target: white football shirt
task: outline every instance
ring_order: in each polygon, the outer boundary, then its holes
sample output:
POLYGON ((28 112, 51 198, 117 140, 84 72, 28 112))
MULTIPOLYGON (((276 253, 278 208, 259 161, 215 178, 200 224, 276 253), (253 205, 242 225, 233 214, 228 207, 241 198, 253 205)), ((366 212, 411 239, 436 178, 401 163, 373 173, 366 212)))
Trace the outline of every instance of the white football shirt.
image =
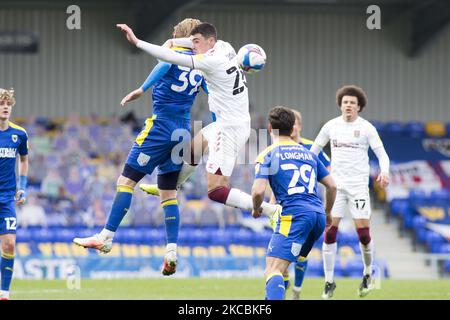
POLYGON ((358 116, 356 120, 352 122, 347 122, 340 116, 327 122, 320 131, 314 142, 322 149, 330 140, 331 154, 331 173, 336 182, 338 188, 359 187, 367 187, 368 183, 370 167, 369 164, 368 150, 369 146, 373 149, 384 146, 375 127, 368 121, 358 116))
POLYGON ((237 122, 250 121, 248 91, 246 83, 245 75, 238 65, 236 53, 232 46, 226 42, 218 40, 213 48, 202 54, 195 55, 192 60, 193 68, 202 71, 208 88, 208 102, 210 110, 215 113, 218 121, 233 122, 237 122))

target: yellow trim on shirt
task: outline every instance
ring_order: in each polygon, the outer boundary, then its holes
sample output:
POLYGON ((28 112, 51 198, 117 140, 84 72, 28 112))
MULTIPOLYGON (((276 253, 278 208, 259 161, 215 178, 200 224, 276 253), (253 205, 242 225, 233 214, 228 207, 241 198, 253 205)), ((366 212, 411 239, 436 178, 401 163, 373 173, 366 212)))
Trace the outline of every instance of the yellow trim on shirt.
POLYGON ((13 123, 14 122, 9 122, 9 126, 15 129, 21 130, 22 131, 26 133, 27 133, 25 129, 22 127, 18 125, 13 123))
POLYGON ((295 146, 299 145, 296 142, 292 141, 280 141, 278 142, 273 144, 268 147, 258 155, 255 162, 259 163, 263 163, 265 156, 272 150, 276 147, 281 146, 287 146, 291 145, 295 146))
POLYGON ((311 145, 315 142, 314 141, 304 138, 301 138, 300 143, 306 145, 311 145))
POLYGON ((179 46, 175 46, 177 47, 171 47, 172 50, 179 51, 193 51, 189 48, 181 47, 179 46))

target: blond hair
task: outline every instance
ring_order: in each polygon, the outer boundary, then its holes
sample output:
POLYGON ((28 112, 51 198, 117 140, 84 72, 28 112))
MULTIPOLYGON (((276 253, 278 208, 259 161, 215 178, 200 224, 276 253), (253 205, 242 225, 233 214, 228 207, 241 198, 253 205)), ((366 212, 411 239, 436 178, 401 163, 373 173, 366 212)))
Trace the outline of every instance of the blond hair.
POLYGON ((174 25, 173 37, 176 38, 180 38, 189 37, 191 32, 197 25, 201 24, 201 21, 197 19, 190 18, 186 18, 175 26, 174 25))
POLYGON ((294 114, 296 119, 299 123, 300 125, 302 122, 302 117, 300 112, 292 108, 291 109, 294 114))
POLYGON ((14 96, 14 89, 10 88, 12 89, 8 90, 0 88, 0 101, 5 100, 10 102, 12 106, 15 105, 15 101, 16 103, 14 96))

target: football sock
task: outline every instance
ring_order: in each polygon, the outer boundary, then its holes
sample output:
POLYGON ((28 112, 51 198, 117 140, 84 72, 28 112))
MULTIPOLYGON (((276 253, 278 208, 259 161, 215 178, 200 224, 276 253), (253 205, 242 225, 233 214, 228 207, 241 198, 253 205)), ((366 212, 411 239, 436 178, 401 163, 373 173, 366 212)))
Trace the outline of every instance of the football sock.
POLYGON ((9 290, 13 274, 14 260, 14 255, 3 253, 1 255, 0 267, 1 277, 1 291, 2 289, 4 296, 9 290))
POLYGON ((371 275, 372 273, 372 264, 373 248, 372 241, 367 244, 368 245, 362 245, 364 244, 360 243, 359 244, 361 251, 362 258, 364 265, 364 270, 363 274, 366 275, 371 275))
POLYGON ((266 300, 282 300, 284 299, 285 291, 285 287, 284 283, 283 276, 281 273, 277 272, 273 273, 267 277, 266 284, 266 300))
POLYGON ((107 240, 105 239, 113 238, 115 234, 115 232, 108 230, 104 228, 103 229, 100 233, 99 235, 102 240, 107 240))
POLYGON ((171 243, 177 244, 179 229, 180 221, 180 217, 178 203, 176 198, 172 198, 161 202, 161 206, 162 206, 164 211, 165 221, 166 239, 168 244, 171 243))
POLYGON ((128 186, 117 186, 117 191, 107 223, 105 226, 105 229, 115 232, 126 214, 131 204, 133 188, 128 186))
POLYGON ((302 287, 302 285, 304 278, 308 262, 306 258, 300 256, 295 266, 295 287, 302 287))
POLYGON ((287 276, 283 276, 284 283, 285 289, 286 291, 289 288, 290 284, 290 278, 288 274, 287 276))
MULTIPOLYGON (((230 191, 225 203, 228 206, 234 207, 249 211, 253 211, 253 201, 251 195, 248 194, 236 188, 232 188, 230 191)), ((276 205, 270 204, 266 202, 262 202, 261 206, 263 210, 262 212, 267 216, 271 215, 277 209, 276 205)))
POLYGON ((335 260, 337 249, 337 243, 335 242, 331 244, 328 244, 324 242, 322 246, 322 251, 324 267, 325 279, 326 282, 328 282, 332 283, 334 280, 334 270, 335 260))

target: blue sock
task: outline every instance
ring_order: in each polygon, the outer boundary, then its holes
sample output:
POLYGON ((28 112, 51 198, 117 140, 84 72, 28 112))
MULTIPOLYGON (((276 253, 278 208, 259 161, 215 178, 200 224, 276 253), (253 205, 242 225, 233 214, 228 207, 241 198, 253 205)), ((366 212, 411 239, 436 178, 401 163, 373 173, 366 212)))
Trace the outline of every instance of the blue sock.
POLYGON ((179 209, 177 199, 173 198, 163 201, 161 204, 164 211, 165 221, 166 237, 167 243, 177 243, 179 230, 180 220, 179 209))
POLYGON ((288 276, 284 277, 283 276, 285 289, 286 290, 289 288, 290 284, 290 277, 288 276))
POLYGON ((131 204, 132 195, 133 191, 133 188, 126 186, 118 186, 117 191, 111 210, 107 223, 105 226, 106 229, 115 232, 126 214, 131 204))
POLYGON ((3 253, 2 252, 0 265, 1 277, 1 290, 5 291, 9 291, 10 285, 12 279, 14 262, 14 255, 11 255, 3 253))
POLYGON ((306 258, 300 256, 297 263, 295 267, 295 287, 301 287, 304 279, 304 277, 307 267, 308 262, 306 258))
POLYGON ((274 273, 270 275, 269 275, 266 281, 266 300, 283 300, 285 295, 285 288, 284 284, 283 275, 280 273, 274 273))

